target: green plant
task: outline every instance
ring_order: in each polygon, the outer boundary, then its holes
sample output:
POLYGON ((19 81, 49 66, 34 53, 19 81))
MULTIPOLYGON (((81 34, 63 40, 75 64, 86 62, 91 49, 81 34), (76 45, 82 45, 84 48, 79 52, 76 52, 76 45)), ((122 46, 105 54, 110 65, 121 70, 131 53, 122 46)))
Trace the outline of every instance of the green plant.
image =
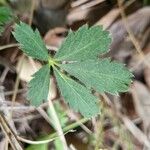
POLYGON ((28 99, 30 99, 33 105, 38 106, 42 103, 42 101, 47 99, 49 88, 50 77, 53 72, 56 78, 58 86, 62 95, 67 103, 69 103, 70 107, 79 112, 85 117, 91 117, 97 115, 99 112, 99 107, 98 98, 94 96, 91 92, 92 89, 99 92, 107 92, 115 95, 119 92, 124 92, 128 90, 128 87, 131 81, 132 74, 121 64, 110 60, 110 58, 101 59, 97 57, 107 52, 108 52, 111 39, 108 31, 104 31, 101 26, 94 26, 89 28, 88 25, 84 25, 75 32, 70 31, 66 39, 54 57, 49 55, 45 45, 42 40, 38 31, 38 30, 33 31, 27 24, 21 22, 20 24, 16 24, 13 34, 16 39, 20 44, 20 47, 24 53, 34 58, 45 62, 46 64, 38 71, 33 75, 33 79, 30 81, 29 86, 28 99))
POLYGON ((12 14, 11 10, 7 7, 2 6, 4 7, 2 7, 1 5, 0 10, 0 36, 1 34, 4 30, 4 26, 9 22, 10 22, 12 18, 12 14))
POLYGON ((143 0, 143 4, 146 5, 150 5, 150 0, 143 0))

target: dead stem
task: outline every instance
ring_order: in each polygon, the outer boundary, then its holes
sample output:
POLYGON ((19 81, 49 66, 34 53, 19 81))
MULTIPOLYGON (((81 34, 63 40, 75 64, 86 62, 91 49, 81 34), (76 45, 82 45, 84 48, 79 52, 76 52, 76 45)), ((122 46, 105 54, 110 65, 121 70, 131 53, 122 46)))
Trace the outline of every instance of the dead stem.
POLYGON ((116 116, 122 121, 124 125, 132 134, 139 142, 145 145, 149 148, 150 148, 150 143, 148 139, 145 135, 132 121, 126 116, 119 112, 119 110, 116 110, 115 106, 114 105, 111 101, 106 94, 104 94, 102 95, 104 99, 108 106, 110 106, 112 113, 116 116))
POLYGON ((2 46, 0 46, 0 51, 10 48, 17 47, 20 45, 16 43, 12 44, 10 44, 2 46))
POLYGON ((12 132, 11 128, 7 122, 7 121, 4 116, 0 113, 0 124, 1 128, 5 134, 5 135, 8 139, 10 144, 13 149, 14 150, 23 150, 21 145, 17 139, 17 137, 13 131, 12 132))
POLYGON ((150 64, 146 61, 145 56, 143 52, 139 43, 132 32, 128 24, 128 21, 125 13, 123 3, 122 5, 122 0, 116 0, 118 1, 118 5, 120 10, 120 12, 122 19, 123 22, 126 30, 128 34, 130 39, 139 55, 141 59, 145 64, 148 68, 150 68, 150 64))

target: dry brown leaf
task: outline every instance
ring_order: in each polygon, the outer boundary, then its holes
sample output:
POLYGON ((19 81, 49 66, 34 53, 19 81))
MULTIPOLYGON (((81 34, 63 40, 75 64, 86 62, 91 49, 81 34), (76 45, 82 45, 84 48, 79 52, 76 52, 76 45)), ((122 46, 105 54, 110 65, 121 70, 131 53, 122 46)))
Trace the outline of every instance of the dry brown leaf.
MULTIPOLYGON (((112 35, 113 39, 112 45, 111 46, 111 50, 110 52, 111 56, 115 57, 115 59, 117 59, 123 62, 126 62, 126 58, 127 59, 133 55, 136 51, 132 51, 134 50, 134 47, 132 43, 128 37, 128 35, 124 25, 122 21, 123 20, 118 20, 120 21, 115 22, 109 29, 112 35)), ((128 25, 131 30, 133 33, 133 34, 140 43, 141 46, 144 47, 142 37, 143 39, 143 35, 148 28, 149 28, 150 24, 150 9, 149 7, 145 7, 141 9, 140 9, 131 15, 127 17, 128 21, 128 25)))
POLYGON ((78 21, 85 20, 90 10, 91 9, 79 10, 78 11, 75 9, 73 10, 68 14, 67 19, 68 24, 72 24, 74 22, 78 21))
POLYGON ((114 9, 113 9, 107 14, 99 20, 96 24, 97 25, 103 25, 104 29, 107 29, 115 20, 118 16, 119 16, 120 12, 118 8, 114 9))
POLYGON ((145 68, 144 72, 144 76, 146 83, 150 90, 150 68, 145 68))
POLYGON ((64 36, 62 35, 66 34, 67 30, 67 29, 62 27, 59 27, 55 28, 51 30, 48 31, 44 37, 44 43, 45 41, 46 45, 51 46, 59 47, 63 41, 64 40, 64 36))
POLYGON ((150 92, 145 85, 137 81, 136 80, 133 84, 132 91, 133 99, 135 104, 135 108, 137 111, 137 112, 143 121, 145 133, 148 137, 150 140, 150 92))
MULTIPOLYGON (((20 57, 18 60, 18 62, 16 66, 16 70, 18 74, 19 72, 19 75, 20 79, 24 81, 28 82, 33 78, 31 76, 36 72, 34 66, 32 66, 28 58, 24 58, 21 68, 21 70, 20 72, 21 59, 20 57)), ((35 65, 37 69, 40 69, 41 68, 41 64, 37 62, 35 62, 35 65)))

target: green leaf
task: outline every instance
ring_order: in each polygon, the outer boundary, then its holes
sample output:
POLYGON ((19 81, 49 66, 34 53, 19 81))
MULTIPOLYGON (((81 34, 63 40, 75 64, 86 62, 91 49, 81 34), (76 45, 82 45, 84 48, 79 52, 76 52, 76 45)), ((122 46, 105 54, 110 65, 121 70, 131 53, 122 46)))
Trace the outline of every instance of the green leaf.
POLYGON ((118 92, 124 92, 128 90, 128 87, 131 82, 131 80, 132 74, 121 64, 114 61, 112 62, 111 63, 110 59, 105 59, 101 60, 86 60, 82 62, 78 62, 67 64, 63 64, 59 66, 69 73, 77 78, 86 85, 91 87, 100 92, 107 92, 113 94, 118 94, 118 92))
POLYGON ((4 27, 10 20, 11 22, 12 16, 12 14, 10 13, 12 13, 10 9, 7 7, 0 7, 0 34, 4 31, 4 27))
POLYGON ((28 99, 31 100, 31 103, 36 106, 38 106, 44 101, 42 100, 47 100, 48 93, 49 89, 50 79, 50 68, 48 64, 44 66, 32 76, 35 77, 29 82, 29 86, 28 99))
POLYGON ((60 61, 64 61, 62 60, 69 61, 75 61, 89 59, 93 59, 97 58, 99 54, 102 54, 107 52, 109 48, 110 42, 111 44, 111 39, 108 31, 104 31, 102 28, 102 26, 94 26, 89 28, 87 25, 85 25, 80 28, 79 29, 78 31, 74 32, 71 31, 57 53, 56 52, 55 58, 60 61))
POLYGON ((99 112, 99 107, 98 102, 95 96, 92 95, 85 87, 68 77, 63 74, 62 74, 58 71, 54 70, 57 81, 57 83, 62 95, 67 103, 69 103, 70 107, 74 109, 75 111, 79 111, 84 117, 91 117, 97 115, 99 112))
POLYGON ((14 30, 13 34, 16 39, 20 44, 20 47, 24 53, 28 54, 27 55, 32 57, 38 59, 45 61, 48 61, 49 57, 48 52, 44 43, 41 38, 40 34, 38 30, 35 30, 35 33, 30 26, 22 22, 20 24, 16 24, 15 26, 15 30, 14 30))
POLYGON ((0 0, 0 5, 6 5, 7 4, 6 0, 0 0))

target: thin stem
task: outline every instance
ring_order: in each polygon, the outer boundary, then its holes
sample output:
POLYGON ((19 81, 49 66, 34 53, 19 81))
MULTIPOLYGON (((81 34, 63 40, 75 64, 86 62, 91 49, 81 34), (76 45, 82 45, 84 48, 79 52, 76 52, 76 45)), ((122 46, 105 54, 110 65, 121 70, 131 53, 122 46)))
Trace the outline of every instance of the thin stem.
POLYGON ((30 27, 31 26, 33 18, 34 8, 35 10, 35 3, 36 5, 35 0, 32 0, 31 5, 30 13, 29 22, 30 27))
MULTIPOLYGON (((13 107, 15 102, 17 94, 20 81, 20 74, 22 67, 25 56, 24 53, 20 59, 20 65, 19 70, 15 83, 14 90, 12 98, 12 109, 13 107)), ((11 111, 10 117, 12 117, 13 111, 13 109, 11 111)))
MULTIPOLYGON (((0 51, 2 51, 9 48, 18 47, 20 45, 17 43, 11 43, 13 44, 9 44, 1 46, 0 47, 0 51)), ((52 50, 57 51, 59 49, 57 47, 51 46, 50 45, 46 45, 46 48, 52 50)))
POLYGON ((118 4, 118 5, 122 19, 123 22, 126 30, 130 39, 139 55, 141 59, 142 61, 143 59, 143 61, 148 68, 150 68, 150 66, 146 59, 145 60, 145 55, 142 50, 140 45, 133 33, 130 27, 129 27, 127 18, 125 13, 123 3, 122 5, 122 0, 117 0, 118 4))
MULTIPOLYGON (((18 140, 19 140, 25 143, 34 144, 41 144, 48 143, 56 139, 57 138, 58 138, 57 134, 58 135, 56 131, 55 133, 49 135, 45 137, 43 137, 41 141, 33 141, 26 139, 25 139, 21 137, 17 136, 18 140)), ((82 124, 83 124, 89 120, 88 118, 84 118, 67 126, 63 128, 63 132, 66 134, 73 131, 73 129, 74 129, 82 124)))
MULTIPOLYGON (((61 137, 58 136, 54 137, 55 138, 50 138, 43 140, 38 141, 34 141, 26 139, 23 138, 18 136, 18 138, 17 136, 18 140, 22 141, 22 142, 34 145, 45 144, 53 141, 61 137)), ((64 135, 70 132, 74 132, 74 130, 71 130, 63 134, 64 135)))
POLYGON ((62 128, 59 120, 56 112, 53 104, 50 96, 51 94, 49 91, 48 97, 49 107, 52 119, 54 122, 55 127, 58 135, 59 136, 62 143, 63 148, 61 149, 64 150, 68 150, 68 148, 65 137, 64 136, 62 128))
POLYGON ((11 128, 4 116, 0 113, 0 126, 3 131, 5 134, 5 135, 9 141, 10 144, 13 150, 23 150, 22 147, 19 142, 16 135, 11 128))
POLYGON ((6 48, 18 47, 20 45, 16 43, 12 44, 10 44, 2 46, 0 46, 0 51, 3 50, 8 49, 6 48))
POLYGON ((99 122, 98 123, 98 127, 96 132, 98 133, 96 133, 97 135, 95 147, 95 150, 98 150, 103 147, 104 132, 103 124, 105 116, 104 110, 104 106, 102 106, 102 110, 99 122))
POLYGON ((51 57, 50 56, 48 60, 49 66, 56 67, 54 66, 59 66, 59 63, 56 61, 58 60, 56 60, 51 57))

